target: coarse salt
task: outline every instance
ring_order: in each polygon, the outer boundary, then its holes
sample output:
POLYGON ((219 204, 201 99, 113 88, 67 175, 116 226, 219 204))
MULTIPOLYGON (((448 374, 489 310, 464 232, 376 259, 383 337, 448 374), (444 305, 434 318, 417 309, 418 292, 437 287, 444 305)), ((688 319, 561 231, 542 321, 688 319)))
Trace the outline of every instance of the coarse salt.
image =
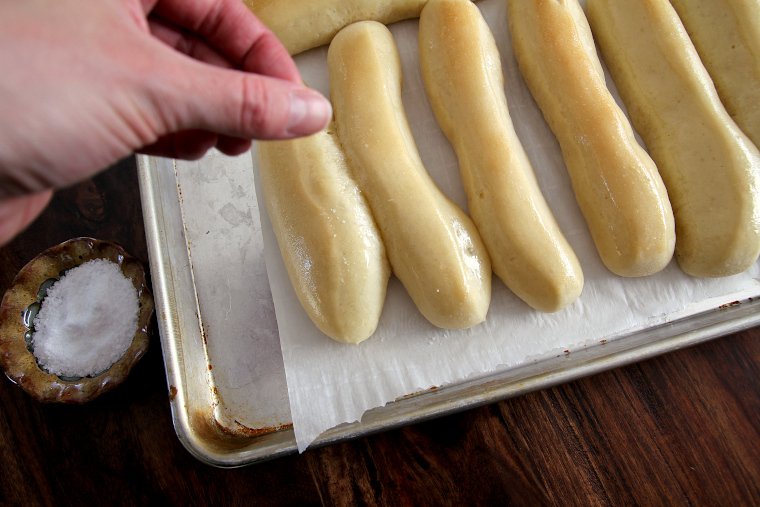
POLYGON ((136 331, 139 306, 137 292, 130 280, 123 275, 118 265, 105 259, 95 259, 71 269, 49 288, 34 322, 35 331, 32 336, 33 352, 40 366, 50 373, 68 377, 82 377, 95 375, 107 369, 121 357, 129 347, 136 331))

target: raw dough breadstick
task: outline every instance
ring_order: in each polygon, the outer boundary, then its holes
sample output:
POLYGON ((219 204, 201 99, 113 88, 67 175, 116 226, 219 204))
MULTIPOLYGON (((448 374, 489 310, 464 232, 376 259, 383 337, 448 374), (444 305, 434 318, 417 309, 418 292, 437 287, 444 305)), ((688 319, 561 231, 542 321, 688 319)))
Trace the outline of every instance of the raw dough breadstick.
POLYGON ((608 90, 587 21, 577 0, 508 0, 509 26, 518 63, 532 93, 560 144, 576 197, 602 260, 609 270, 621 276, 646 276, 662 270, 671 260, 675 242, 673 215, 665 187, 654 163, 637 142, 628 120, 608 90))
POLYGON ((722 102, 731 116, 737 124, 756 146, 760 148, 760 0, 671 0, 699 54, 714 82, 722 102))
POLYGON ((351 177, 342 151, 329 129, 309 137, 287 141, 258 142, 260 176, 267 209, 290 280, 302 305, 312 320, 323 333, 340 342, 359 343, 374 333, 383 307, 390 270, 381 238, 364 198, 351 177))
POLYGON ((340 29, 354 22, 366 20, 373 20, 388 24, 405 19, 418 17, 427 0, 244 0, 248 6, 266 26, 277 35, 292 55, 329 43, 340 29))
POLYGON ((430 0, 421 13, 419 29, 419 46, 422 74, 429 99, 439 124, 456 151, 472 217, 488 250, 494 271, 512 291, 532 307, 544 311, 556 311, 575 300, 583 289, 583 275, 577 258, 562 234, 541 192, 529 161, 514 129, 507 106, 499 53, 492 35, 478 8, 467 0, 430 0))
POLYGON ((676 13, 667 0, 588 0, 589 18, 613 77, 636 125, 665 180, 676 217, 677 237, 676 256, 683 271, 694 276, 726 276, 744 271, 757 259, 760 248, 760 208, 759 191, 760 156, 757 150, 731 119, 721 103, 710 78, 676 13))
POLYGON ((471 219, 438 189, 423 166, 405 116, 401 99, 401 73, 399 57, 391 34, 383 24, 370 21, 353 24, 341 31, 334 39, 328 51, 331 92, 339 135, 354 174, 368 201, 381 232, 392 268, 423 315, 434 325, 444 328, 464 328, 484 321, 490 303, 491 271, 489 258, 471 219))

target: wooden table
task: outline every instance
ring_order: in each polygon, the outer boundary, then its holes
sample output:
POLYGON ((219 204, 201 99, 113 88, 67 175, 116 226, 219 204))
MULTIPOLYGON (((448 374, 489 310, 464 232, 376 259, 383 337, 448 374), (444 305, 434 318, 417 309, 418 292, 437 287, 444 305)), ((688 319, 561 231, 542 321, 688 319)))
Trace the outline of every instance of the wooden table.
MULTIPOLYGON (((221 470, 197 462, 179 443, 172 427, 166 382, 157 334, 148 353, 123 386, 87 406, 39 405, 6 379, 0 380, 0 505, 124 505, 383 504, 387 505, 468 504, 635 504, 760 505, 760 327, 682 351, 561 386, 429 422, 241 469, 221 470)), ((0 291, 6 291, 17 271, 44 248, 75 236, 88 236, 117 241, 148 264, 134 160, 128 159, 94 179, 58 193, 48 210, 32 227, 0 251, 0 291)))

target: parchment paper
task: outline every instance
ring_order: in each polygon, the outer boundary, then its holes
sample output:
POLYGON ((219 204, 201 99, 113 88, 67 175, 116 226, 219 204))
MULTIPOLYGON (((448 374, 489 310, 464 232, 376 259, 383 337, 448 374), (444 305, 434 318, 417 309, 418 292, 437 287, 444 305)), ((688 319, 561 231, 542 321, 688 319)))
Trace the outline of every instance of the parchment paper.
MULTIPOLYGON (((289 283, 264 206, 260 206, 267 268, 277 317, 291 411, 299 450, 303 451, 321 432, 342 423, 359 420, 365 411, 421 389, 453 383, 478 374, 519 366, 530 360, 615 337, 627 331, 657 324, 704 307, 710 298, 757 288, 758 265, 742 275, 716 280, 699 280, 684 276, 674 262, 660 274, 642 279, 622 279, 611 274, 601 263, 574 198, 558 146, 520 76, 510 47, 504 0, 484 0, 478 3, 494 33, 501 54, 510 111, 518 133, 532 162, 542 190, 563 231, 582 263, 586 284, 580 300, 557 314, 542 314, 526 306, 495 277, 493 281, 493 296, 487 320, 482 325, 463 331, 444 331, 431 326, 417 311, 398 280, 392 279, 380 325, 374 337, 356 347, 335 343, 317 330, 300 306, 289 283)), ((403 62, 405 107, 425 165, 442 190, 466 210, 466 205, 455 156, 436 124, 424 93, 417 62, 417 20, 391 25, 403 62)), ((326 47, 301 55, 297 60, 306 82, 328 95, 326 47)))

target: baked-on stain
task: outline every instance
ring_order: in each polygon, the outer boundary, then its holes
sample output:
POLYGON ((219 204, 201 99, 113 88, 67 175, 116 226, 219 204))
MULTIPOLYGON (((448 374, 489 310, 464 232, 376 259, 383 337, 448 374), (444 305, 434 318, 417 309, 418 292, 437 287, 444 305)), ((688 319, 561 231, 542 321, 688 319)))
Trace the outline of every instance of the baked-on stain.
POLYGON ((399 397, 393 401, 396 402, 412 398, 429 393, 434 392, 441 388, 437 386, 431 386, 431 387, 413 392, 399 397))
POLYGON ((251 428, 241 423, 237 419, 233 420, 237 427, 234 431, 219 425, 218 426, 223 432, 238 435, 241 433, 248 437, 257 437, 279 431, 291 429, 293 428, 293 423, 288 423, 277 425, 267 426, 260 428, 251 428))
POLYGON ((250 428, 236 421, 237 428, 233 429, 221 425, 213 415, 213 410, 208 407, 194 411, 189 414, 189 422, 190 430, 207 446, 218 451, 237 451, 253 444, 256 438, 262 438, 280 431, 292 429, 292 423, 256 428, 250 428))
POLYGON ((202 341, 205 347, 206 346, 207 346, 208 341, 207 337, 208 337, 207 325, 201 320, 201 316, 199 312, 196 310, 197 315, 198 319, 201 324, 200 328, 202 341))
POLYGON ((169 398, 170 402, 174 401, 178 392, 177 388, 173 385, 170 385, 169 390, 169 398))

